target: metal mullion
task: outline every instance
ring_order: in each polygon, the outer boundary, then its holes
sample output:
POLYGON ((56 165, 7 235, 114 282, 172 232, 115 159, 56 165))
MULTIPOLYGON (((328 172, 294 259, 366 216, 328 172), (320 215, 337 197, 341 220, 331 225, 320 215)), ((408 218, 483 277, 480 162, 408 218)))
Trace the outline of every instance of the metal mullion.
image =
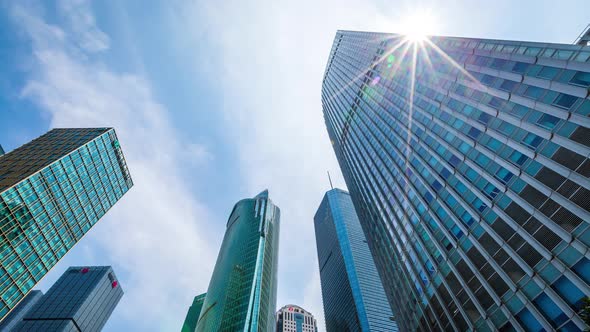
MULTIPOLYGON (((524 209, 528 211, 534 211, 529 213, 539 219, 543 220, 543 224, 559 236, 567 243, 571 242, 571 235, 560 227, 552 220, 530 204, 517 194, 507 185, 501 185, 505 188, 503 192, 524 209)), ((475 148, 478 152, 484 154, 485 149, 481 149, 481 144, 457 131, 447 124, 440 121, 432 116, 428 116, 433 120, 446 129, 454 133, 456 137, 461 137, 464 142, 474 142, 475 148)), ((575 238, 572 245, 590 259, 590 252, 585 245, 575 238)), ((547 258, 553 255, 534 238, 534 242, 528 242, 547 258)), ((502 211, 501 214, 513 225, 518 225, 517 228, 522 228, 519 224, 513 221, 503 210, 492 207, 495 212, 502 211)), ((542 189, 541 192, 543 192, 542 186, 546 186, 535 179, 533 183, 527 182, 526 183, 536 189, 542 189)), ((475 163, 471 162, 470 166, 483 172, 480 166, 475 163)), ((546 197, 543 204, 549 200, 555 190, 550 190, 550 195, 546 197)), ((523 178, 534 179, 527 174, 523 178)), ((525 231, 525 234, 532 236, 533 235, 525 231)), ((569 206, 569 204, 564 205, 569 206)))
MULTIPOLYGON (((477 300, 471 289, 465 288, 466 289, 466 293, 472 302, 479 312, 481 317, 483 318, 487 316, 486 312, 477 300)), ((452 244, 454 242, 456 250, 459 252, 462 252, 462 248, 458 245, 458 240, 452 240, 452 238, 449 238, 448 232, 444 232, 445 227, 444 226, 439 228, 446 234, 449 241, 450 239, 452 244)), ((466 285, 467 281, 465 280, 461 274, 459 274, 452 264, 449 264, 450 269, 452 270, 456 277, 457 277, 461 280, 464 280, 464 285, 466 285)), ((420 193, 414 187, 413 183, 407 179, 407 176, 404 176, 404 178, 408 184, 408 185, 412 187, 417 197, 421 197, 420 193)), ((410 197, 406 197, 409 206, 413 207, 411 209, 415 211, 412 204, 410 199, 408 198, 410 197)), ((433 214, 431 214, 431 217, 436 220, 440 219, 439 218, 433 214)), ((366 124, 364 124, 368 131, 371 132, 370 128, 371 127, 366 124)), ((447 212, 451 218, 455 215, 453 213, 449 213, 447 212)), ((471 318, 468 316, 466 316, 467 320, 471 323, 471 318)), ((478 276, 477 270, 474 270, 474 275, 478 276)), ((426 203, 425 206, 430 212, 430 209, 426 203)), ((445 208, 446 207, 442 204, 441 203, 441 207, 445 208)), ((438 224, 440 225, 444 225, 439 221, 438 224)), ((393 144, 392 147, 394 147, 397 151, 397 149, 393 144)), ((376 111, 371 109, 372 111, 376 113, 376 111)), ((459 223, 455 221, 455 225, 459 223)), ((480 281, 482 285, 485 283, 480 281)), ((381 131, 382 130, 378 128, 377 130, 381 131)), ((463 233, 468 234, 468 231, 463 233)), ((402 172, 400 172, 400 174, 405 174, 402 172)), ((379 141, 380 140, 376 139, 378 143, 379 141)), ((370 118, 368 121, 372 121, 370 118)), ((381 148, 385 148, 382 145, 381 148)), ((361 119, 361 121, 363 121, 364 122, 365 121, 361 119)), ((384 164, 386 163, 381 162, 384 164)), ((416 172, 413 173, 417 174, 416 172)), ((388 139, 387 136, 386 139, 388 139)), ((400 166, 396 167, 399 168, 399 167, 400 166)), ((421 203, 425 204, 422 202, 421 202, 421 203)), ((428 252, 427 249, 426 252, 428 252)), ((473 324, 468 324, 471 325, 473 324)))
MULTIPOLYGON (((452 109, 446 105, 441 105, 441 109, 451 113, 457 118, 471 126, 483 126, 486 130, 479 130, 498 140, 503 144, 517 151, 538 162, 544 166, 562 175, 567 178, 570 178, 572 173, 579 176, 575 178, 583 177, 574 170, 572 170, 543 155, 530 150, 524 147, 521 143, 516 141, 511 137, 505 135, 499 132, 496 128, 484 126, 472 118, 466 116, 452 109)), ((590 190, 590 181, 585 178, 578 182, 585 188, 590 190)), ((552 142, 560 147, 572 151, 569 148, 555 142, 553 138, 556 134, 552 134, 551 139, 544 138, 549 142, 552 142)), ((461 100, 458 98, 454 98, 465 104, 476 108, 481 111, 477 106, 473 106, 474 103, 470 100, 461 100)), ((514 124, 505 120, 501 120, 519 128, 521 124, 514 124)), ((425 96, 424 98, 430 100, 430 98, 425 96)))
MULTIPOLYGON (((590 190, 590 181, 582 176, 574 170, 572 170, 543 155, 531 151, 519 142, 515 141, 512 137, 504 135, 495 128, 483 125, 472 118, 465 115, 441 103, 435 102, 435 105, 440 103, 440 108, 453 114, 464 122, 472 126, 483 126, 486 130, 481 130, 505 145, 519 152, 540 163, 544 166, 560 174, 565 174, 564 177, 569 178, 572 173, 579 176, 575 178, 584 178, 579 181, 581 185, 590 190), (512 141, 512 144, 507 143, 512 141)), ((448 97, 453 98, 480 111, 484 112, 479 108, 480 102, 476 103, 470 99, 453 93, 453 97, 447 92, 448 97)), ((555 133, 548 133, 550 139, 545 138, 548 142, 552 142, 562 148, 570 150, 569 148, 557 143, 555 139, 555 133)), ((501 121, 520 128, 522 124, 514 122, 512 123, 505 119, 501 119, 501 121)), ((512 118, 509 113, 497 111, 499 115, 500 113, 509 115, 508 118, 512 118)), ((424 99, 430 100, 432 98, 422 95, 424 99)), ((426 86, 432 87, 426 83, 426 86)), ((524 131, 531 132, 529 130, 524 131)))
MULTIPOLYGON (((122 171, 123 179, 127 181, 126 182, 128 188, 126 189, 130 189, 133 185, 133 182, 129 171, 125 157, 122 152, 121 154, 122 162, 122 171)), ((119 141, 117 136, 116 133, 112 127, 111 129, 106 132, 110 134, 111 131, 116 141, 119 141)), ((119 164, 118 161, 117 164, 119 164)))
POLYGON ((109 173, 109 178, 111 179, 111 185, 113 186, 113 190, 115 191, 114 195, 116 196, 116 194, 115 185, 119 190, 119 191, 123 192, 123 190, 119 182, 119 178, 118 178, 116 173, 117 171, 114 166, 114 163, 108 149, 107 144, 103 142, 105 146, 106 158, 108 161, 108 165, 111 171, 112 171, 110 174, 107 170, 108 175, 109 173), (113 178, 114 176, 114 180, 113 182, 113 178))
MULTIPOLYGON (((105 170, 105 174, 113 190, 111 191, 114 191, 113 179, 112 178, 109 174, 107 164, 104 159, 102 155, 102 153, 100 153, 100 149, 97 147, 99 158, 101 161, 103 165, 105 170)), ((116 203, 116 199, 114 202, 110 202, 111 198, 109 197, 108 192, 105 187, 105 195, 112 206, 116 203)), ((110 164, 110 158, 108 155, 108 151, 106 146, 103 141, 102 143, 105 150, 106 157, 110 164)), ((102 136, 100 136, 96 139, 102 139, 102 136)), ((96 146, 97 145, 99 144, 95 142, 96 146)), ((104 188, 104 183, 103 186, 104 188)))
MULTIPOLYGON (((41 178, 48 189, 49 198, 51 199, 55 206, 58 213, 61 217, 62 220, 73 239, 76 240, 76 237, 73 231, 70 226, 68 221, 60 205, 57 201, 51 187, 47 181, 44 175, 42 175, 41 178)), ((58 180, 53 171, 50 167, 49 170, 55 179, 57 183, 59 189, 61 192, 61 186, 59 186, 59 182, 57 182, 58 180)), ((66 245, 67 248, 66 242, 62 240, 65 247, 66 245)), ((51 220, 51 215, 49 215, 51 221, 53 224, 53 220, 51 220)))
MULTIPOLYGON (((481 284, 492 297, 500 308, 503 306, 501 299, 489 286, 486 279, 480 274, 478 269, 474 267, 467 255, 466 256, 462 249, 458 251, 460 255, 469 266, 481 284)), ((487 252, 479 246, 478 239, 473 236, 468 227, 466 230, 462 230, 467 237, 483 256, 487 256, 487 252)), ((418 153, 415 157, 421 160, 423 166, 428 169, 432 173, 436 174, 429 164, 425 162, 418 153)), ((420 202, 426 207, 426 210, 433 212, 427 203, 423 201, 421 196, 416 189, 414 189, 420 202)), ((455 198, 459 202, 463 201, 459 198, 456 197, 455 191, 445 185, 447 187, 449 194, 455 198)), ((491 264, 498 270, 504 272, 493 259, 491 264)), ((414 187, 413 183, 408 179, 405 180, 413 187, 414 187)), ((447 212, 450 216, 454 216, 456 214, 447 212)), ((397 146, 393 145, 391 146, 397 151, 397 146)), ((390 139, 383 133, 385 139, 388 140, 390 139)), ((445 205, 440 205, 446 210, 445 205)), ((414 170, 415 175, 419 173, 414 170)), ((430 151, 430 146, 426 148, 430 151)), ((456 220, 454 224, 459 224, 456 220)), ((423 184, 427 189, 429 187, 423 184)), ((439 251, 444 252, 443 250, 439 249, 439 251)), ((436 238, 430 234, 431 237, 436 238)), ((421 178, 418 174, 417 177, 421 178)), ((447 182, 443 181, 441 182, 445 183, 447 182)), ((443 256, 447 256, 444 253, 443 256)), ((424 180, 421 181, 424 183, 424 180)))
MULTIPOLYGON (((68 175, 65 180, 68 181, 71 187, 71 191, 69 192, 74 192, 74 199, 78 201, 80 208, 81 206, 82 214, 86 217, 86 222, 91 223, 90 219, 84 208, 84 206, 77 192, 74 184, 68 175)), ((72 167, 78 178, 78 181, 83 191, 86 191, 83 184, 81 180, 82 178, 81 174, 78 172, 78 168, 74 164, 72 160, 72 167)), ((69 200, 67 200, 67 204, 68 204, 73 213, 75 218, 78 219, 73 208, 72 207, 69 200)), ((80 220, 77 220, 77 223, 80 227, 82 229, 82 225, 80 224, 80 220)), ((84 165, 84 163, 80 155, 81 164, 84 165)), ((86 232, 82 230, 84 235, 86 232)), ((90 203, 90 198, 89 201, 90 203)))
MULTIPOLYGON (((457 328, 453 319, 449 312, 447 311, 445 306, 441 305, 441 308, 443 308, 443 311, 447 314, 448 320, 452 326, 456 329, 457 328)), ((403 248, 402 251, 407 251, 407 248, 403 246, 403 241, 399 240, 399 235, 397 235, 396 238, 398 243, 400 243, 400 248, 403 248)), ((439 301, 442 305, 443 301, 441 301, 440 296, 435 288, 433 288, 433 293, 435 293, 438 301, 439 301)), ((450 296, 456 303, 460 303, 459 302, 454 295, 453 292, 449 292, 450 296)), ((399 233, 397 232, 403 232, 403 227, 400 227, 400 230, 398 230, 394 227, 392 230, 397 234, 399 233)), ((420 280, 419 274, 418 272, 417 274, 415 270, 413 270, 414 275, 418 281, 419 280, 420 280)), ((441 282, 445 284, 445 286, 448 290, 449 288, 444 278, 441 278, 441 282)), ((416 257, 420 257, 420 255, 417 255, 415 251, 416 251, 410 243, 410 246, 416 257)), ((468 325, 472 325, 469 319, 467 319, 468 325)), ((412 262, 412 258, 407 258, 408 261, 408 262, 412 262)), ((457 305, 457 308, 461 308, 460 310, 463 313, 462 309, 460 305, 457 305)), ((442 328, 442 323, 437 319, 437 321, 442 328)), ((432 311, 433 311, 432 306, 428 306, 428 308, 432 311)), ((371 199, 374 201, 379 202, 380 200, 376 199, 371 199)), ((415 296, 415 298, 419 300, 420 296, 415 296)), ((351 144, 357 145, 353 140, 351 144)), ((413 286, 409 288, 414 292, 413 286)), ((402 226, 402 224, 398 221, 398 225, 402 226)), ((405 237, 409 239, 410 237, 409 238, 406 234, 405 237)), ((436 313, 433 312, 435 317, 436 317, 436 313)), ((428 250, 425 250, 426 253, 428 253, 428 250)), ((434 284, 431 280, 431 284, 434 285, 434 284)), ((404 211, 406 215, 408 213, 404 211)), ((412 283, 411 279, 410 281, 409 279, 410 283, 412 283)), ((373 187, 372 184, 371 187, 373 187)))
MULTIPOLYGON (((472 242, 479 250, 480 252, 484 251, 480 248, 479 247, 479 242, 477 241, 472 241, 472 242)), ((488 284, 484 277, 485 282, 481 282, 481 279, 480 281, 482 284, 482 286, 488 284)), ((481 276, 477 270, 476 268, 475 271, 477 271, 475 274, 480 276, 480 278, 477 279, 479 279, 482 277, 481 276)), ((430 167, 426 162, 426 167, 430 168, 430 167)), ((402 126, 406 127, 400 122, 399 122, 401 126, 402 126)), ((415 135, 412 131, 411 135, 415 135)), ((495 292, 490 293, 495 295, 495 292)), ((436 174, 436 172, 431 172, 434 174, 436 174)), ((455 245, 456 248, 459 248, 457 247, 459 246, 455 245)), ((400 121, 396 119, 395 119, 395 121, 400 121)), ((503 269, 499 269, 502 271, 503 273, 503 269)), ((420 197, 419 193, 417 196, 420 197)), ((408 183, 411 183, 409 180, 408 183)), ((394 92, 396 95, 398 94, 394 92)), ((377 102, 377 104, 381 104, 379 103, 377 102)), ((449 239, 448 237, 447 235, 447 239, 449 239)), ((469 232, 465 233, 468 234, 469 232)), ((419 139, 418 139, 419 141, 421 140, 419 139)), ((429 207, 428 210, 430 210, 429 207)), ((455 213, 451 214, 454 215, 454 214, 455 213)), ((435 218, 438 219, 438 217, 435 218)), ((441 228, 444 229, 444 228, 445 227, 441 228)), ((371 98, 373 97, 368 97, 371 98)), ((406 98, 401 98, 404 99, 406 98)), ((395 106, 397 105, 392 105, 395 106)), ((437 237, 432 237, 435 238, 437 237)), ((501 305, 500 308, 502 307, 501 305)), ((385 100, 387 100, 386 98, 385 100)), ((414 106, 416 106, 415 104, 414 106)), ((428 206, 427 204, 426 206, 428 206)), ((454 242, 453 240, 452 242, 454 242)), ((509 282, 508 284, 510 284, 509 282)), ((508 317, 510 317, 509 315, 508 317)), ((527 266, 528 268, 528 265, 527 266)), ((511 279, 510 280, 511 282, 511 279)), ((486 289, 487 291, 487 288, 486 289)), ((475 304, 475 301, 474 302, 475 304)))
MULTIPOLYGON (((406 276, 402 279, 405 279, 409 287, 408 288, 412 291, 410 292, 415 293, 415 291, 413 287, 410 285, 414 282, 411 281, 411 278, 409 278, 406 276)), ((405 288, 401 288, 399 289, 403 292, 407 292, 407 289, 405 288)), ((418 301, 420 297, 415 295, 414 294, 414 298, 418 301)), ((398 253, 398 255, 399 255, 403 254, 403 250, 402 252, 398 253)), ((388 230, 387 233, 388 234, 391 236, 391 234, 388 230)), ((400 243, 401 243, 398 238, 397 242, 400 243)), ((399 257, 398 259, 401 263, 401 259, 399 257)), ((449 322, 452 322, 452 319, 449 319, 449 322)), ((441 325, 439 321, 440 326, 442 326, 442 323, 441 325)), ((411 261, 411 259, 407 259, 410 261, 411 261)), ((399 264, 402 265, 403 265, 403 263, 399 264)), ((399 271, 403 272, 402 270, 399 271)), ((373 187, 372 184, 371 187, 373 187)), ((442 306, 441 306, 441 307, 445 308, 442 306)), ((430 310, 432 310, 431 307, 430 310)), ((398 306, 400 305, 399 303, 398 306)), ((455 323, 450 323, 453 324, 455 323)))
MULTIPOLYGON (((60 235, 57 231, 57 229, 55 225, 51 219, 51 216, 45 205, 41 200, 41 196, 39 190, 34 186, 32 186, 38 197, 45 214, 47 217, 47 223, 49 223, 54 230, 56 234, 57 237, 63 242, 60 235)), ((46 188, 45 192, 47 196, 51 201, 52 199, 50 189, 45 182, 46 182, 44 175, 40 174, 39 179, 39 183, 43 183, 41 184, 46 188)), ((57 256, 50 244, 48 239, 46 237, 46 240, 50 250, 52 251, 55 256, 57 256)), ((50 268, 46 266, 48 270, 50 268)), ((46 265, 45 261, 43 264, 46 265)), ((42 231, 40 232, 44 235, 42 231)))
MULTIPOLYGON (((92 180, 88 167, 86 164, 84 159, 82 158, 83 163, 82 163, 84 168, 85 168, 87 173, 90 180, 90 184, 91 184, 96 195, 98 197, 98 201, 104 212, 103 216, 104 215, 108 209, 105 209, 105 208, 100 199, 98 191, 96 190, 96 186, 92 180)), ((89 158, 92 165, 98 176, 98 171, 94 162, 94 158, 92 157, 91 152, 87 148, 89 158)), ((102 187, 102 183, 100 180, 99 182, 102 187)), ((104 189, 106 194, 106 191, 104 187, 103 186, 103 191, 104 189)), ((94 211, 94 206, 92 206, 92 207, 94 211)), ((97 214, 95 210, 95 214, 97 214)), ((86 188, 83 189, 86 190, 86 188)), ((89 199, 90 201, 90 196, 89 199)))
MULTIPOLYGON (((401 287, 398 289, 398 293, 400 291, 403 293, 407 293, 408 289, 403 287, 401 287)), ((399 278, 401 277, 395 273, 396 274, 398 279, 403 280, 407 280, 405 281, 409 284, 409 280, 408 282, 406 277, 399 278)), ((357 168, 355 167, 351 167, 351 171, 356 172, 354 173, 358 172, 357 168)), ((410 286, 409 290, 413 292, 413 290, 410 286)), ((402 306, 399 303, 398 301, 398 306, 402 306)), ((344 150, 341 152, 346 153, 344 150)), ((390 235, 389 233, 388 231, 388 235, 390 235)), ((330 105, 327 106, 330 108, 332 108, 328 106, 330 105)), ((397 299, 397 297, 394 298, 397 299)), ((333 114, 332 116, 334 116, 333 114)), ((358 181, 357 179, 356 181, 358 181)), ((399 256, 399 253, 398 254, 399 256)), ((399 261, 399 258, 398 259, 399 261)))
MULTIPOLYGON (((521 268, 525 269, 525 271, 530 269, 528 266, 528 264, 525 264, 525 267, 527 268, 523 268, 524 267, 520 264, 524 264, 523 263, 518 260, 517 261, 521 267, 521 268)), ((555 264, 557 263, 552 261, 553 265, 555 265, 559 270, 559 268, 564 265, 555 264)), ((505 219, 512 220, 510 217, 506 218, 507 217, 506 215, 505 219)), ((489 227, 483 227, 489 230, 487 231, 489 232, 491 231, 487 228, 489 227)), ((528 231, 527 233, 526 231, 525 234, 529 235, 528 231)), ((527 274, 531 275, 531 271, 527 274)), ((547 250, 543 247, 542 246, 543 250, 547 250)), ((558 300, 563 301, 561 298, 558 300)), ((550 261, 552 260, 548 259, 546 260, 550 261)), ((503 244, 502 247, 505 247, 503 244)), ((534 243, 530 243, 533 244, 534 246, 534 243)), ((545 281, 544 284, 546 284, 545 281)), ((481 284, 486 284, 484 283, 483 283, 481 284)), ((539 286, 544 286, 542 285, 541 285, 539 286)), ((515 257, 519 257, 517 256, 516 256, 515 257)), ((503 240, 502 242, 504 242, 503 240)), ((535 245, 534 247, 536 247, 535 245)), ((508 248, 510 248, 509 246, 508 248)), ((512 251, 511 249, 510 251, 512 251)), ((512 258, 514 259, 516 258, 512 258)), ((558 302, 557 300, 556 302, 558 302)), ((532 239, 532 236, 531 237, 532 239)), ((496 240, 497 242, 497 239, 496 240)))
MULTIPOLYGON (((529 203, 525 201, 517 194, 513 193, 512 189, 507 186, 501 185, 505 188, 503 193, 510 193, 512 196, 512 200, 518 202, 521 207, 523 203, 531 207, 529 210, 531 209, 536 212, 537 217, 546 221, 544 224, 557 234, 565 234, 560 227, 556 231, 555 227, 559 227, 550 219, 543 214, 536 211, 539 211, 533 207, 529 203)), ((449 131, 454 133, 456 137, 461 137, 464 142, 474 142, 473 146, 477 151, 481 153, 482 149, 478 147, 482 145, 478 143, 464 135, 463 133, 459 132, 447 124, 435 118, 435 117, 431 115, 427 117, 429 117, 443 127, 449 131)), ((553 255, 544 247, 529 233, 525 231, 526 236, 525 237, 529 239, 528 243, 532 245, 536 249, 546 257, 550 257, 553 255)), ((504 219, 507 219, 513 228, 521 229, 522 228, 519 224, 515 222, 502 210, 495 207, 491 208, 496 212, 501 211, 500 215, 504 216, 504 219)), ((479 169, 481 174, 485 173, 480 166, 474 163, 471 163, 472 168, 479 169), (477 167, 472 167, 475 165, 477 167)), ((574 241, 578 244, 576 248, 585 247, 582 243, 577 243, 580 240, 576 239, 574 241)), ((585 250, 586 254, 590 259, 590 251, 585 250)), ((562 240, 567 242, 571 242, 571 241, 562 237, 562 240)), ((418 106, 419 111, 424 114, 424 111, 418 106)), ((467 182, 468 187, 472 187, 470 182, 467 182)), ((430 99, 430 98, 422 96, 422 98, 430 99)), ((547 197, 545 202, 550 198, 547 197)), ((438 135, 435 133, 436 137, 438 135)), ((531 217, 533 214, 531 212, 531 217)), ((443 141, 445 140, 441 138, 443 141)))
MULTIPOLYGON (((439 120, 438 119, 434 119, 434 117, 433 116, 429 116, 435 120, 439 120)), ((486 284, 487 283, 482 283, 482 285, 486 284)), ((478 275, 479 275, 479 273, 475 274, 478 275)), ((394 92, 396 95, 398 94, 394 92)), ((373 98, 371 97, 369 96, 369 98, 373 98)), ((381 104, 379 103, 377 102, 377 104, 381 104)), ((386 100, 385 97, 384 99, 386 100)), ((540 286, 542 286, 541 284, 540 286)), ((398 85, 399 85, 399 84, 398 83, 398 85)), ((402 97, 402 99, 403 99, 403 98, 402 97)), ((414 104, 414 106, 415 106, 415 105, 414 104)), ((402 124, 402 126, 403 126, 403 125, 402 124)), ((447 129, 448 129, 448 128, 447 127, 447 129)), ((453 131, 454 131, 454 130, 453 129, 453 131)), ((453 213, 453 215, 454 215, 454 214, 453 213)), ((476 240, 476 242, 477 242, 477 241, 476 240)), ((519 263, 519 265, 520 265, 520 264, 519 263)), ((560 300, 561 300, 561 299, 560 298, 560 300)))
MULTIPOLYGON (((448 312, 445 307, 441 305, 441 306, 447 315, 449 321, 455 328, 456 329, 455 323, 453 321, 452 317, 448 312)), ((437 294, 437 299, 441 304, 442 302, 440 299, 440 295, 438 295, 438 291, 434 288, 433 289, 434 293, 437 294)), ((433 310, 431 306, 427 306, 432 312, 434 315, 435 318, 437 314, 432 311, 433 310)), ((437 321, 442 328, 442 323, 437 319, 437 321)), ((418 276, 418 275, 415 270, 413 275, 418 276)), ((357 156, 353 153, 349 153, 350 155, 355 156, 357 156)), ((421 298, 419 296, 415 296, 416 300, 417 299, 421 298)), ((398 239, 396 240, 400 243, 402 243, 403 242, 398 239)), ((428 250, 425 250, 426 253, 428 253, 428 250)), ((352 144, 356 145, 353 141, 352 144)), ((431 280, 431 284, 434 285, 434 282, 433 284, 431 280)), ((413 287, 410 287, 412 290, 413 291, 413 287)), ((417 255, 415 256, 419 257, 421 256, 417 255)), ((453 292, 449 292, 450 295, 453 292)), ((444 280, 442 281, 446 284, 444 280)), ((411 261, 411 258, 408 260, 411 261)), ((405 236, 409 238, 407 235, 405 236)), ((356 157, 353 158, 356 159, 356 157)), ((413 251, 415 251, 414 248, 413 251)), ((419 277, 416 278, 419 279, 419 277)))

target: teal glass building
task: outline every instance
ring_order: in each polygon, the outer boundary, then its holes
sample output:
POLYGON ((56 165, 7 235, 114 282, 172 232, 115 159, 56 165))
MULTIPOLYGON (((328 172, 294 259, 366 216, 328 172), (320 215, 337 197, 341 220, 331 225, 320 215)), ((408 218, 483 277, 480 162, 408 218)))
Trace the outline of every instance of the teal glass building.
POLYGON ((181 329, 181 332, 193 332, 195 331, 198 320, 206 295, 206 293, 196 296, 193 300, 193 302, 189 309, 185 318, 185 320, 181 329))
POLYGON ((584 299, 590 295, 590 101, 588 97, 590 82, 590 50, 588 46, 450 37, 430 37, 422 41, 412 41, 396 34, 338 31, 331 49, 322 87, 323 112, 329 135, 400 330, 409 331, 469 330, 486 331, 578 331, 588 328, 578 313, 584 299))
POLYGON ((392 332, 398 330, 382 284, 350 196, 347 192, 339 189, 332 189, 326 193, 314 217, 314 223, 318 256, 326 332, 351 331, 359 331, 392 332))
POLYGON ((86 128, 82 129, 54 129, 34 140, 0 157, 0 318, 4 317, 31 289, 133 185, 117 136, 113 128, 86 128))
POLYGON ((241 200, 234 206, 227 223, 226 230, 197 325, 196 331, 202 332, 215 331, 274 331, 275 325, 274 315, 276 306, 280 211, 267 196, 269 191, 265 190, 255 197, 241 200))

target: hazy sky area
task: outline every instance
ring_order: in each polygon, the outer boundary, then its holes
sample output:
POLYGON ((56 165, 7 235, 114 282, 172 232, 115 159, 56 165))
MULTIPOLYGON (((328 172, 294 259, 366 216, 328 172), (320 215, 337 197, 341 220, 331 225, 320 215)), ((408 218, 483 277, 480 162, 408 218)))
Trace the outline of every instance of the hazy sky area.
POLYGON ((313 216, 325 191, 330 188, 325 170, 330 170, 335 186, 345 188, 324 124, 320 98, 322 78, 333 39, 337 29, 397 32, 415 11, 427 11, 435 21, 433 34, 473 37, 571 43, 590 21, 590 1, 505 0, 487 1, 331 1, 309 0, 287 1, 131 1, 109 0, 92 2, 83 0, 45 1, 0 1, 0 142, 8 152, 55 127, 115 126, 135 185, 37 286, 44 291, 71 265, 112 265, 125 293, 104 331, 179 331, 193 297, 206 291, 231 208, 239 199, 253 196, 266 188, 281 211, 281 228, 277 308, 293 302, 312 312, 318 320, 320 332, 324 330, 313 216))

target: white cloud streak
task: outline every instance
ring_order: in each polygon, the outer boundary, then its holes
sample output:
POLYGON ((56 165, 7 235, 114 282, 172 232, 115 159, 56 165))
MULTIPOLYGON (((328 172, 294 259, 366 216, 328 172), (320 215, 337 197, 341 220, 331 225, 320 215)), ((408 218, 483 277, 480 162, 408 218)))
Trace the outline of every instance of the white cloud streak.
MULTIPOLYGON (((66 29, 46 23, 42 14, 31 7, 13 6, 12 11, 15 21, 31 40, 34 65, 22 94, 23 98, 30 98, 45 110, 50 119, 50 127, 75 127, 114 126, 119 137, 135 185, 89 233, 85 240, 89 247, 80 247, 79 255, 85 257, 100 257, 102 264, 113 264, 126 293, 114 314, 134 323, 138 331, 166 331, 179 329, 193 296, 206 290, 216 255, 207 239, 206 223, 210 222, 210 214, 199 202, 195 201, 181 174, 180 165, 188 160, 196 167, 213 159, 206 147, 193 143, 183 145, 175 134, 168 118, 168 111, 154 99, 149 82, 143 77, 130 73, 116 73, 98 60, 92 60, 92 53, 109 49, 109 38, 94 23, 94 18, 86 1, 60 1, 58 8, 60 15, 70 17, 66 29)), ((70 261, 78 248, 76 246, 68 257, 70 261)))

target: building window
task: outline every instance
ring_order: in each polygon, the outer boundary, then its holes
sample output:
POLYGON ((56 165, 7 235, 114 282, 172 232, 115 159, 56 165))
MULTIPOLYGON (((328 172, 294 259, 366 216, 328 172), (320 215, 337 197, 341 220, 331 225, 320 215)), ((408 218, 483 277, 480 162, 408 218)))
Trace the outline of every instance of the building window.
POLYGON ((562 94, 559 94, 555 100, 554 99, 553 105, 558 106, 562 108, 569 109, 574 105, 578 98, 574 96, 566 94, 560 93, 562 94))
POLYGON ((578 85, 585 87, 589 87, 590 85, 590 73, 584 72, 577 72, 570 80, 569 82, 573 84, 578 85))

